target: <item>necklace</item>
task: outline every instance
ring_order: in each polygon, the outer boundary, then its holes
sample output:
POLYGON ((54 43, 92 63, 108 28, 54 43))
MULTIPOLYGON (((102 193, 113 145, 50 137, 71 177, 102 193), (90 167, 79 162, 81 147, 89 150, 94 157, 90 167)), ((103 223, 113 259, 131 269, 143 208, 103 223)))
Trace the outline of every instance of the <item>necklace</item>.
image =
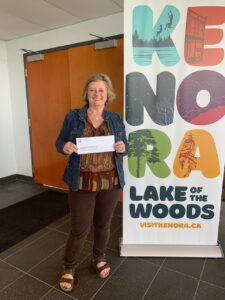
POLYGON ((94 118, 96 121, 102 120, 102 112, 101 114, 97 116, 94 112, 89 109, 88 108, 88 113, 90 118, 94 118))

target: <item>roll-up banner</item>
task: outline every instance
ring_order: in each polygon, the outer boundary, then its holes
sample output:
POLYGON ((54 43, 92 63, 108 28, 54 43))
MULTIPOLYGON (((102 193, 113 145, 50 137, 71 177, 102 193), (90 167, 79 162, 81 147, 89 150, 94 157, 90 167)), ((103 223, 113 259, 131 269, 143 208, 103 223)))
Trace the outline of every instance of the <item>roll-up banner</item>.
POLYGON ((225 44, 225 0, 200 1, 124 0, 124 28, 125 88, 125 121, 129 144, 129 154, 124 163, 126 182, 123 206, 123 236, 121 242, 121 256, 165 256, 222 257, 223 253, 218 241, 218 237, 225 152, 225 44))

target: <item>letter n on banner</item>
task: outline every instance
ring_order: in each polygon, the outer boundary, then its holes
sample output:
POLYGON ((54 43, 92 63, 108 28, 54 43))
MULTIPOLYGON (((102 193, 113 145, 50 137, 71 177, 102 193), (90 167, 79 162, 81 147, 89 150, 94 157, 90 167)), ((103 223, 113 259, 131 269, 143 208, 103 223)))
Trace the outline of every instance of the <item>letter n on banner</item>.
POLYGON ((225 48, 225 0, 207 1, 207 7, 200 0, 176 1, 171 5, 165 0, 150 1, 124 0, 124 24, 125 90, 125 121, 129 145, 129 153, 124 162, 126 183, 124 191, 123 214, 123 236, 121 242, 121 256, 170 256, 203 257, 222 257, 223 253, 218 242, 218 232, 220 216, 222 187, 225 157, 225 146, 224 131, 220 129, 225 127, 225 48))

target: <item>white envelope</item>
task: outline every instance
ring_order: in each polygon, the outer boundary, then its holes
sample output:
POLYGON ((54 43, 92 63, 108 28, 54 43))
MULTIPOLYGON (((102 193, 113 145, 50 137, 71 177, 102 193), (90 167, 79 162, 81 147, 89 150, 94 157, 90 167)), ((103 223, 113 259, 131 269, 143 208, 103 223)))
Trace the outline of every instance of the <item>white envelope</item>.
POLYGON ((110 135, 108 136, 102 136, 90 137, 76 138, 76 144, 78 148, 78 154, 98 153, 105 152, 110 152, 114 151, 115 137, 114 135, 110 135))

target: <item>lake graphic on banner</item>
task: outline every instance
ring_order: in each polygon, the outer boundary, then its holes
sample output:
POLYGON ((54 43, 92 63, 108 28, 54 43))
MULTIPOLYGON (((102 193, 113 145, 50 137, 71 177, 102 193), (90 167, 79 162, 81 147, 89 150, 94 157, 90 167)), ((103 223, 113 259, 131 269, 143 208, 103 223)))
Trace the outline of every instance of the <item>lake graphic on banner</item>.
POLYGON ((147 66, 152 63, 152 56, 155 51, 157 51, 157 53, 160 58, 164 63, 167 66, 173 66, 176 62, 178 58, 177 53, 174 48, 175 47, 167 47, 166 49, 163 47, 158 48, 140 47, 134 47, 133 49, 134 59, 137 64, 143 66, 147 66))

